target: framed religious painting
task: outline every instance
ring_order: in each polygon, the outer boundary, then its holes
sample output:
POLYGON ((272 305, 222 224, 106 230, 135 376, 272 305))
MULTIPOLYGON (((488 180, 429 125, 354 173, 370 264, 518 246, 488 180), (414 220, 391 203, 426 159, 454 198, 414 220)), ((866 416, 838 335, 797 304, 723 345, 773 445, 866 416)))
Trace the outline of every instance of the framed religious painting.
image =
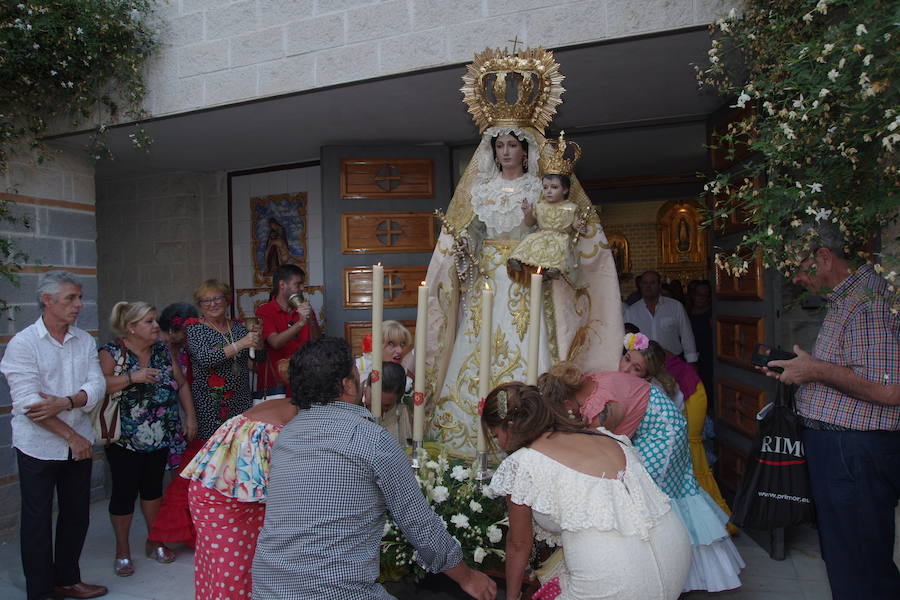
POLYGON ((302 193, 282 194, 250 198, 250 220, 255 287, 264 287, 271 284, 271 277, 275 270, 283 264, 294 264, 307 271, 307 195, 302 193))
POLYGON ((632 268, 631 262, 629 242, 626 236, 620 232, 612 232, 607 234, 608 244, 613 256, 617 272, 621 276, 630 273, 632 268))

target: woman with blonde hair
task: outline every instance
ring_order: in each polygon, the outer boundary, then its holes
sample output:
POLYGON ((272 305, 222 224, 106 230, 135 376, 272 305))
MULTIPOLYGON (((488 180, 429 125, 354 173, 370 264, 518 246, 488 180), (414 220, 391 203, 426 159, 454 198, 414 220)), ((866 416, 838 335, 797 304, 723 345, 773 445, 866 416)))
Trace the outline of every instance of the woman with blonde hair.
POLYGON ((688 535, 665 495, 653 481, 626 437, 614 435, 603 428, 591 429, 550 402, 546 402, 535 387, 515 382, 495 387, 485 400, 481 421, 486 433, 495 436, 500 447, 510 453, 495 472, 487 492, 507 497, 509 517, 505 563, 507 590, 520 590, 534 538, 565 548, 562 561, 543 581, 542 596, 570 600, 609 598, 673 599, 680 595, 690 564, 688 535))
POLYGON ((107 394, 119 393, 120 438, 105 447, 112 478, 112 490, 109 505, 109 513, 116 539, 114 568, 117 575, 128 576, 134 573, 129 544, 129 533, 136 497, 140 496, 141 506, 148 528, 148 539, 145 545, 146 555, 161 563, 173 562, 175 556, 164 544, 150 541, 149 533, 158 514, 163 491, 162 486, 164 469, 178 467, 186 439, 191 440, 196 432, 196 420, 189 388, 177 360, 173 360, 165 343, 159 339, 160 330, 155 308, 144 302, 119 302, 113 307, 110 322, 112 328, 120 337, 99 349, 99 361, 106 380, 107 394), (179 413, 179 404, 186 415, 183 426, 179 413))
MULTIPOLYGON (((411 398, 413 385, 413 374, 407 370, 404 391, 393 406, 383 412, 381 424, 390 431, 402 446, 406 445, 412 436, 411 398)), ((385 320, 382 325, 383 344, 382 351, 382 361, 404 365, 413 341, 410 331, 401 323, 395 320, 385 320)), ((360 375, 360 380, 365 388, 364 393, 366 393, 370 384, 370 376, 374 362, 371 335, 367 334, 363 340, 361 355, 355 359, 356 365, 360 375)))

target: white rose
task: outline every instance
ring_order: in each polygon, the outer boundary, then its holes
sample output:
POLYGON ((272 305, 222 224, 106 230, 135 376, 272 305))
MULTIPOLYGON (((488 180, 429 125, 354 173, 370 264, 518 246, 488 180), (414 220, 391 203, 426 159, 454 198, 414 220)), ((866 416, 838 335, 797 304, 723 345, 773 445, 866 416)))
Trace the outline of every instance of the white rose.
POLYGON ((435 486, 432 491, 432 499, 435 503, 439 503, 443 502, 447 500, 449 496, 449 490, 444 486, 435 486))
POLYGON ((474 558, 473 556, 475 562, 480 564, 486 556, 487 552, 481 547, 477 547, 474 552, 474 558))
POLYGON ((458 481, 463 481, 467 480, 470 476, 470 471, 468 468, 458 465, 452 469, 451 474, 452 478, 458 481))
POLYGON ((465 529, 469 527, 469 518, 465 515, 459 513, 452 516, 450 520, 457 528, 465 529))
POLYGON ((498 527, 494 525, 490 525, 486 530, 489 541, 494 544, 498 543, 502 538, 502 530, 498 527))

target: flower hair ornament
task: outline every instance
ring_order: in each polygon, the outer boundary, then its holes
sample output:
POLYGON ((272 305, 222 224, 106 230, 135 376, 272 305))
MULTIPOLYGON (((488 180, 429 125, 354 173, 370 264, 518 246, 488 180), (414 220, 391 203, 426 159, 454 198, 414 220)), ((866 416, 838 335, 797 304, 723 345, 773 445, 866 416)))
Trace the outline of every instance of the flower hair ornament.
POLYGON ((508 397, 506 389, 500 390, 497 394, 497 407, 498 415, 501 420, 505 419, 508 415, 508 397))
POLYGON ((646 350, 649 346, 649 338, 645 335, 641 333, 627 333, 624 337, 624 346, 626 350, 646 350))

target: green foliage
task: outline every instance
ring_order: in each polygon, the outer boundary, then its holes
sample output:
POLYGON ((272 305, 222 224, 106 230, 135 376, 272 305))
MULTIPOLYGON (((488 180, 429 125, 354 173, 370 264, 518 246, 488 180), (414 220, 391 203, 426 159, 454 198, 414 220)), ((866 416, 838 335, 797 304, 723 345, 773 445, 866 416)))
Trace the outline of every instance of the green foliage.
MULTIPOLYGON (((17 248, 13 240, 7 236, 0 236, 0 281, 5 281, 10 284, 18 287, 19 283, 18 275, 22 269, 21 265, 28 260, 28 256, 17 248)), ((26 228, 30 227, 28 220, 12 213, 10 201, 0 196, 0 222, 26 228)), ((0 313, 7 313, 13 308, 4 300, 0 298, 0 313)))
MULTIPOLYGON (((849 254, 862 256, 878 232, 898 218, 898 168, 896 151, 900 143, 900 88, 897 44, 900 34, 900 3, 889 0, 748 0, 742 15, 733 13, 713 26, 715 34, 707 66, 698 69, 698 81, 736 99, 735 108, 748 108, 745 119, 734 124, 715 142, 733 150, 735 144, 746 143, 757 156, 738 173, 719 173, 705 187, 717 199, 711 222, 737 207, 744 210, 751 228, 734 252, 717 254, 717 264, 741 274, 747 251, 760 250, 767 265, 790 277, 818 241, 818 235, 809 228, 824 220, 833 223, 845 236, 849 254)), ((881 265, 888 257, 875 255, 876 267, 892 284, 897 274, 881 265)))
MULTIPOLYGON (((465 562, 474 568, 482 570, 487 566, 499 567, 505 555, 504 546, 505 530, 508 525, 505 499, 485 495, 482 483, 476 480, 471 464, 458 459, 448 460, 445 454, 440 453, 435 459, 425 461, 417 473, 417 478, 425 498, 443 521, 449 532, 460 542, 465 562)), ((388 519, 381 545, 381 580, 396 580, 412 572, 418 580, 427 574, 415 560, 415 549, 405 538, 395 523, 388 519)))
MULTIPOLYGON (((144 96, 143 65, 155 45, 152 31, 147 22, 151 7, 150 0, 6 0, 0 4, 0 151, 0 171, 4 170, 14 148, 24 147, 37 151, 38 161, 44 160, 46 153, 39 140, 51 124, 61 120, 74 128, 88 123, 95 128, 92 154, 97 160, 108 153, 101 136, 110 123, 122 119, 139 120, 145 116, 140 106, 144 96)), ((138 146, 146 143, 146 136, 140 132, 131 137, 138 146)))

